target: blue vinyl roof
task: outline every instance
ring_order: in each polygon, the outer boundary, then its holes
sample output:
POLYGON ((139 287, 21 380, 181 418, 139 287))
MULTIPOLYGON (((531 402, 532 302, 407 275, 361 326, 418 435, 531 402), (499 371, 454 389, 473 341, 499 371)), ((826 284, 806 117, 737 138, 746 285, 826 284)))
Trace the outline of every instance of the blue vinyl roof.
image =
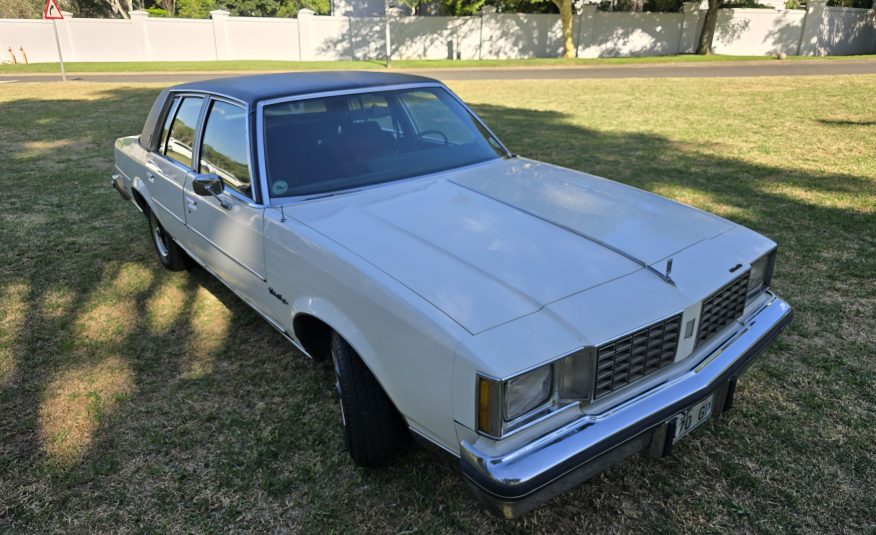
POLYGON ((260 101, 281 97, 303 95, 324 92, 396 85, 413 83, 436 82, 434 79, 412 75, 380 72, 358 71, 325 71, 323 72, 301 72, 268 74, 228 77, 182 84, 170 88, 171 91, 184 91, 188 90, 212 93, 237 99, 250 104, 260 101))

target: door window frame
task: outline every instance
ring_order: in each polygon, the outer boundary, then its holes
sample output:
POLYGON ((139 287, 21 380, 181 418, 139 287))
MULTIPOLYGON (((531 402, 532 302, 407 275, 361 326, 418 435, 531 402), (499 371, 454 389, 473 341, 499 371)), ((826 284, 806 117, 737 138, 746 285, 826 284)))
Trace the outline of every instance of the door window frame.
POLYGON ((204 117, 204 105, 208 100, 207 96, 201 93, 181 92, 170 92, 168 98, 169 102, 167 111, 164 115, 161 124, 161 133, 164 134, 163 130, 169 115, 173 112, 173 118, 167 132, 167 137, 161 136, 157 150, 154 154, 176 166, 186 172, 194 172, 193 168, 189 167, 175 159, 169 157, 165 154, 166 150, 167 140, 171 132, 184 99, 190 97, 201 98, 202 100, 197 121, 194 128, 195 132, 192 150, 192 162, 199 161, 194 158, 199 157, 199 146, 200 132, 204 117), (176 98, 180 99, 179 105, 173 104, 176 98))
MULTIPOLYGON (((224 95, 195 90, 171 90, 168 94, 166 107, 159 125, 162 129, 169 113, 178 113, 179 105, 174 111, 173 98, 199 97, 203 99, 196 127, 193 151, 193 165, 200 162, 200 156, 203 134, 207 113, 210 103, 214 100, 220 100, 243 108, 247 117, 246 124, 248 142, 247 153, 248 163, 250 167, 251 181, 254 197, 250 198, 245 196, 230 188, 224 190, 233 198, 251 207, 264 207, 261 179, 257 179, 261 174, 256 167, 257 159, 253 155, 252 116, 250 106, 244 101, 224 95)), ((159 143, 158 150, 152 153, 177 166, 184 171, 197 174, 197 169, 190 168, 173 159, 168 157, 163 153, 162 148, 165 140, 161 139, 159 143)))
POLYGON ((205 130, 209 117, 209 113, 214 102, 223 102, 241 108, 245 115, 245 132, 247 148, 246 152, 247 156, 247 165, 250 176, 250 188, 253 193, 253 197, 251 198, 229 187, 224 188, 225 193, 245 203, 255 206, 260 206, 261 204, 257 202, 257 186, 258 182, 251 148, 252 144, 250 117, 248 106, 240 101, 227 97, 211 94, 207 100, 206 108, 202 110, 202 113, 199 121, 198 134, 196 138, 198 159, 197 160, 197 169, 193 169, 198 174, 201 163, 201 152, 205 130))

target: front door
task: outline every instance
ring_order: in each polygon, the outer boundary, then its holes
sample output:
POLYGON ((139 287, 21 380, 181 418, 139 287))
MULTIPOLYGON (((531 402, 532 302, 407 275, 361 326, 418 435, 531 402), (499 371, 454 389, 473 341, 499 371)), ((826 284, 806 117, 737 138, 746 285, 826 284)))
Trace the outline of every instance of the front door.
POLYGON ((225 191, 216 197, 195 195, 189 180, 185 188, 185 205, 190 244, 193 252, 220 278, 257 303, 266 292, 263 244, 263 208, 254 202, 247 123, 248 119, 246 110, 237 104, 218 99, 210 99, 198 153, 197 172, 201 174, 216 174, 222 179, 225 191))

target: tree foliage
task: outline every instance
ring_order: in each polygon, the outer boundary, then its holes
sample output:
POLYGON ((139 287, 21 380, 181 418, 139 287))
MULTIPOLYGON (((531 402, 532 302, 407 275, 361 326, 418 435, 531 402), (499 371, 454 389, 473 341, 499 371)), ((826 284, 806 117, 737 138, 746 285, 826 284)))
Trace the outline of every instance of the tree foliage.
POLYGON ((0 0, 0 18, 37 18, 42 16, 43 4, 40 0, 0 0))
MULTIPOLYGON (((318 14, 328 14, 330 10, 330 0, 59 0, 59 4, 62 9, 73 13, 76 18, 128 18, 130 11, 137 9, 148 11, 152 17, 209 18, 210 11, 220 9, 227 10, 234 16, 295 17, 300 9, 306 8, 314 11, 318 14)), ((41 18, 45 0, 0 0, 0 18, 41 18)), ((471 0, 455 0, 463 3, 471 0)))
MULTIPOLYGON (((295 17, 299 9, 308 8, 319 14, 329 14, 332 0, 58 0, 62 8, 71 12, 78 18, 127 18, 130 11, 137 9, 145 10, 156 17, 209 18, 210 11, 224 9, 236 16, 295 17)), ((393 3, 407 6, 415 13, 448 15, 453 16, 476 16, 485 5, 495 6, 500 12, 513 13, 560 13, 560 3, 567 0, 394 0, 393 3)), ((41 18, 45 0, 0 0, 0 18, 41 18)))

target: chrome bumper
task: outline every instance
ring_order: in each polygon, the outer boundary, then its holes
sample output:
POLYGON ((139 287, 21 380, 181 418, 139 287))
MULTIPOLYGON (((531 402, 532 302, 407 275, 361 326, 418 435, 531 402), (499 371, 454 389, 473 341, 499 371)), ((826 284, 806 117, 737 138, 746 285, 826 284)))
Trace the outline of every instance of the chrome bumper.
POLYGON ((489 456, 464 440, 461 444, 461 466, 464 477, 484 504, 494 512, 508 518, 515 518, 639 451, 648 450, 654 457, 666 454, 672 449, 668 419, 714 392, 716 414, 730 408, 737 378, 793 319, 793 309, 776 296, 748 320, 743 329, 713 353, 695 362, 688 372, 639 396, 601 415, 583 417, 514 451, 498 456, 489 456))
POLYGON ((111 178, 111 185, 119 194, 125 201, 130 201, 132 198, 130 194, 127 190, 122 182, 121 175, 117 174, 113 174, 111 178))

